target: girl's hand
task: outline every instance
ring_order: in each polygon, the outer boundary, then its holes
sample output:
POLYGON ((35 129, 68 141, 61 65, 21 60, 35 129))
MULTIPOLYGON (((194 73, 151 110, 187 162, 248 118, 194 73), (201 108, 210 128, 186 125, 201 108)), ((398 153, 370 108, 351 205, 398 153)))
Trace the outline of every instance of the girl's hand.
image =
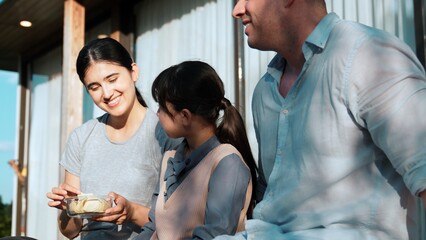
POLYGON ((63 182, 60 186, 52 188, 52 191, 47 193, 46 195, 51 201, 48 202, 49 207, 53 207, 61 210, 65 210, 66 208, 66 203, 64 199, 71 196, 75 196, 81 193, 80 190, 68 184, 64 183, 63 182))
POLYGON ((114 197, 115 206, 108 208, 105 212, 106 216, 96 216, 91 219, 98 221, 111 222, 112 222, 116 224, 122 224, 128 219, 131 206, 131 202, 122 196, 116 193, 112 192, 108 194, 110 195, 109 196, 114 197))

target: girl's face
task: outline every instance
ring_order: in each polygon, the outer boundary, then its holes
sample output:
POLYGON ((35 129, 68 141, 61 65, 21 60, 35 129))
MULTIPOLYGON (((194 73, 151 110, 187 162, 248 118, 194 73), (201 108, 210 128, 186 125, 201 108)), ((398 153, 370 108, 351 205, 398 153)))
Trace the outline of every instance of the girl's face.
POLYGON ((167 108, 167 109, 171 114, 170 116, 167 111, 161 107, 158 109, 157 114, 159 120, 165 131, 169 137, 174 138, 184 137, 183 130, 184 129, 183 124, 183 117, 181 113, 176 111, 173 107, 168 101, 166 104, 167 108))
POLYGON ((96 62, 89 67, 86 73, 84 81, 85 86, 89 94, 97 106, 112 116, 122 116, 122 115, 130 112, 136 101, 135 82, 137 79, 137 68, 136 64, 132 64, 132 71, 130 71, 124 67, 107 62, 96 62))

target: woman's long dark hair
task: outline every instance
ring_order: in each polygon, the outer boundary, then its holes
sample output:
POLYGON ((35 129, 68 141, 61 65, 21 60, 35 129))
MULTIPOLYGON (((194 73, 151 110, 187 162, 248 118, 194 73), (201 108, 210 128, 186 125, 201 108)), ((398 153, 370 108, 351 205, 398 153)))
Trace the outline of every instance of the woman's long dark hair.
MULTIPOLYGON (((100 39, 96 39, 91 41, 83 47, 80 51, 77 59, 76 64, 77 73, 82 83, 84 83, 84 78, 87 71, 91 64, 98 62, 106 62, 120 66, 124 67, 130 71, 132 71, 132 67, 133 61, 130 55, 126 49, 117 41, 111 38, 102 38, 100 39)), ((135 85, 136 96, 139 102, 142 106, 147 107, 147 105, 137 88, 135 85)))
POLYGON ((245 162, 250 169, 253 186, 251 206, 248 211, 247 216, 251 219, 252 209, 254 205, 257 174, 257 169, 254 158, 252 154, 243 120, 237 109, 224 96, 225 93, 222 81, 214 69, 206 63, 198 61, 186 61, 162 71, 154 81, 152 87, 152 95, 154 99, 164 111, 171 115, 166 106, 166 102, 171 103, 176 111, 180 111, 186 109, 195 114, 202 117, 211 124, 216 126, 216 135, 221 143, 228 143, 233 145, 241 154, 245 162), (223 110, 223 116, 218 126, 217 124, 220 114, 220 110, 223 110))

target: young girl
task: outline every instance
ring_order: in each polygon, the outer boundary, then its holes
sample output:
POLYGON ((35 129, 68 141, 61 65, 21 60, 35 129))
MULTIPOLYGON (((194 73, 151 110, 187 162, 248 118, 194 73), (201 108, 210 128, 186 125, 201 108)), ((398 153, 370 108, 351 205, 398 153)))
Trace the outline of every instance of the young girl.
POLYGON ((167 151, 163 159, 159 185, 153 197, 152 207, 149 214, 150 222, 144 226, 143 231, 136 239, 210 239, 223 234, 232 234, 243 229, 244 220, 253 198, 251 194, 255 185, 256 173, 256 167, 247 138, 243 121, 237 110, 224 96, 223 83, 213 68, 205 63, 197 61, 188 61, 164 70, 155 80, 152 87, 152 95, 159 104, 158 117, 168 136, 174 138, 181 137, 185 139, 176 151, 167 151), (216 126, 222 111, 223 113, 222 121, 216 126))
POLYGON ((53 188, 47 195, 50 200, 49 206, 62 210, 58 220, 59 229, 67 238, 73 238, 80 234, 82 239, 130 239, 140 232, 142 227, 148 220, 148 213, 153 192, 159 175, 160 163, 164 151, 172 148, 180 143, 168 138, 158 123, 158 119, 154 112, 150 111, 135 86, 135 82, 138 78, 138 68, 124 47, 116 41, 110 38, 92 40, 80 51, 77 61, 77 72, 82 82, 95 104, 106 112, 104 115, 89 121, 73 131, 69 138, 60 164, 65 168, 65 175, 64 182, 58 187, 53 188), (66 215, 64 199, 69 196, 80 194, 81 192, 102 195, 106 195, 111 191, 117 206, 106 210, 108 216, 91 219, 86 223, 79 218, 71 218, 66 215))

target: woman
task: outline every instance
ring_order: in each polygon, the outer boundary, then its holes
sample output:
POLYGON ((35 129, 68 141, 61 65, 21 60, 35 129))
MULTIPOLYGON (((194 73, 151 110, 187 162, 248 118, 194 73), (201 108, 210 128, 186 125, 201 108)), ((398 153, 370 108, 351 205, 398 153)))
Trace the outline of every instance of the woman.
POLYGON ((107 113, 95 119, 92 119, 73 131, 69 138, 60 163, 65 168, 65 175, 64 182, 58 187, 53 188, 46 196, 51 200, 48 205, 62 210, 58 218, 58 225, 60 230, 66 237, 73 238, 81 234, 81 239, 129 239, 140 231, 140 227, 146 223, 152 194, 157 181, 162 153, 178 144, 179 140, 170 140, 164 133, 154 112, 150 111, 135 86, 138 76, 138 68, 124 47, 116 41, 110 38, 92 40, 80 51, 76 65, 79 77, 95 104, 107 113), (110 193, 115 199, 116 206, 106 210, 106 216, 97 217, 84 222, 79 218, 71 218, 66 214, 64 199, 69 196, 74 196, 83 192, 104 195, 110 193))

